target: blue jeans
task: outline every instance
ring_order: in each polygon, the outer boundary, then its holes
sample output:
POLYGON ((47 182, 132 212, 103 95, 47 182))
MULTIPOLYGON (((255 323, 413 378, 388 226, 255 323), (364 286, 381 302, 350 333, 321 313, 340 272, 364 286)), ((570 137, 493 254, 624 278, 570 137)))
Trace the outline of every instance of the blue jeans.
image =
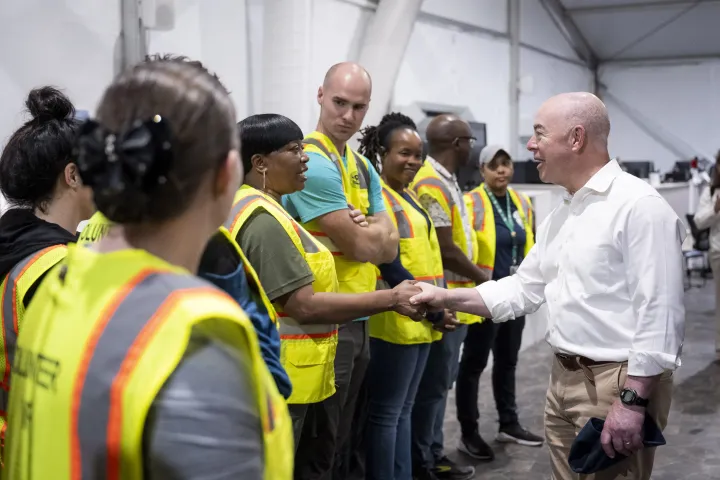
POLYGON ((371 337, 370 344, 371 358, 367 377, 369 398, 368 415, 366 428, 367 468, 367 480, 412 480, 411 443, 411 413, 418 388, 432 344, 401 345, 391 343, 371 337))
POLYGON ((413 465, 417 468, 432 468, 437 460, 443 456, 443 424, 448 392, 451 388, 458 372, 460 348, 465 338, 467 331, 467 325, 461 325, 453 332, 445 333, 442 339, 432 344, 425 369, 419 384, 412 415, 412 457, 413 465))

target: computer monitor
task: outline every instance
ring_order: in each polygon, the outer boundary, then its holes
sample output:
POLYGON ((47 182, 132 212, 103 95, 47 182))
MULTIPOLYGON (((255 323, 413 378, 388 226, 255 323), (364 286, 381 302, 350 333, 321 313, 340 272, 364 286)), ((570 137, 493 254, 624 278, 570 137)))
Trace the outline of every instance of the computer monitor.
POLYGON ((628 161, 622 160, 622 165, 625 171, 639 178, 644 179, 648 179, 651 173, 655 171, 654 162, 650 161, 628 161))

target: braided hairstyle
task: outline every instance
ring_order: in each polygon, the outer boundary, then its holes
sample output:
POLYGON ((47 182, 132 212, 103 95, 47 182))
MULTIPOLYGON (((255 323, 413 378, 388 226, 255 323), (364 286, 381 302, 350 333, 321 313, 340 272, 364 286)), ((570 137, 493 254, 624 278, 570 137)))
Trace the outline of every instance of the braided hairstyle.
POLYGON ((361 131, 362 135, 360 142, 359 152, 365 156, 375 167, 378 172, 380 171, 380 165, 383 154, 389 151, 392 135, 396 130, 409 128, 417 132, 417 127, 413 120, 407 116, 396 112, 385 114, 377 126, 369 126, 361 131))

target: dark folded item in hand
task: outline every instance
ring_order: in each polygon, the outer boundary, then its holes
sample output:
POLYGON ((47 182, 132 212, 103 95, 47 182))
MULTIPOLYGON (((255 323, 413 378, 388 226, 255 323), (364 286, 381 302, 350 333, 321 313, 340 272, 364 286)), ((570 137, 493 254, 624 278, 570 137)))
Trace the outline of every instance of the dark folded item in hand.
MULTIPOLYGON (((589 474, 598 472, 608 468, 624 460, 627 456, 616 453, 615 458, 608 457, 603 450, 600 439, 605 420, 597 418, 591 418, 579 433, 572 445, 568 460, 570 466, 575 473, 589 474)), ((644 425, 644 438, 643 443, 645 448, 661 446, 666 444, 664 436, 651 416, 646 411, 644 425)))

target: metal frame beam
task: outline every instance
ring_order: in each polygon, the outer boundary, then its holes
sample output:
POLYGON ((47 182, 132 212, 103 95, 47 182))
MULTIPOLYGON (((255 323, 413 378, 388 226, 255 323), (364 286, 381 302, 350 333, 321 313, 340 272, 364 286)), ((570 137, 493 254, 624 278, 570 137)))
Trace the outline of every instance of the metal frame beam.
POLYGON ((508 28, 510 43, 509 80, 509 104, 510 108, 509 135, 509 141, 508 145, 511 158, 517 158, 519 152, 520 114, 520 46, 521 12, 520 0, 508 0, 507 10, 508 22, 508 28))
POLYGON ((720 61, 720 52, 711 54, 691 55, 661 56, 639 57, 618 58, 610 60, 600 60, 601 66, 612 65, 633 65, 656 64, 660 65, 664 64, 668 65, 700 63, 710 61, 720 61))
MULTIPOLYGON (((460 21, 421 11, 418 15, 417 21, 422 23, 444 27, 448 27, 462 32, 480 36, 509 40, 511 36, 506 32, 492 29, 460 21)), ((560 61, 578 66, 587 67, 588 65, 582 60, 567 57, 544 49, 540 47, 522 42, 520 42, 520 47, 560 61)), ((370 11, 376 11, 378 5, 367 0, 337 0, 345 3, 357 6, 370 11)))
POLYGON ((139 0, 121 0, 120 4, 121 14, 121 47, 120 64, 119 66, 121 71, 143 60, 147 54, 146 34, 146 30, 143 25, 141 17, 141 9, 139 0))
MULTIPOLYGON (((591 5, 566 8, 567 13, 571 15, 589 14, 596 13, 612 13, 628 11, 641 11, 650 9, 674 7, 687 7, 690 2, 687 0, 657 0, 650 2, 643 2, 607 5, 591 5)), ((710 4, 719 4, 720 0, 697 0, 697 3, 710 4)))
POLYGON ((573 20, 560 0, 539 0, 553 20, 560 31, 577 54, 585 63, 590 70, 595 71, 598 65, 599 61, 598 57, 573 20))

